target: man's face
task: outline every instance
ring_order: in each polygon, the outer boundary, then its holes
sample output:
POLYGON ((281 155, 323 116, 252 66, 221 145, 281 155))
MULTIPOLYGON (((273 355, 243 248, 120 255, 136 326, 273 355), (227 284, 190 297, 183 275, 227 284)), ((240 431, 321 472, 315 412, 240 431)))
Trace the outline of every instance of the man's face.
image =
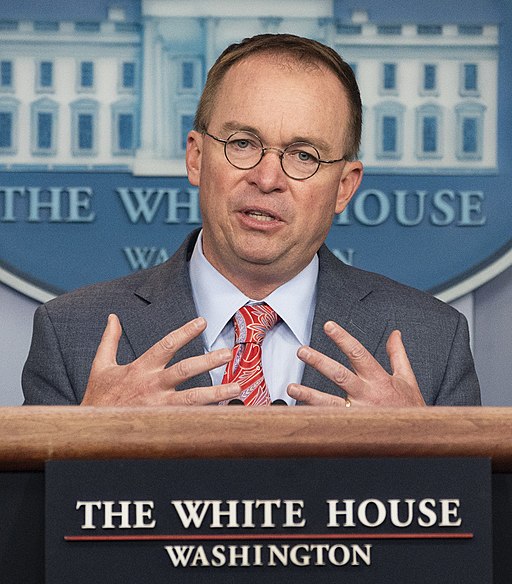
MULTIPOLYGON (((248 170, 240 170, 231 166, 224 156, 223 145, 210 137, 190 132, 187 148, 187 165, 190 183, 200 187, 200 202, 203 221, 203 252, 214 267, 248 295, 255 281, 268 282, 268 293, 300 272, 311 260, 327 236, 334 214, 342 211, 359 185, 362 173, 361 163, 340 162, 321 165, 317 173, 307 180, 297 181, 283 173, 278 152, 270 149, 256 167, 248 170)), ((324 68, 302 67, 291 61, 283 61, 266 55, 255 55, 235 64, 226 74, 218 90, 208 129, 211 134, 226 140, 236 130, 251 131, 259 136, 264 146, 282 149, 294 142, 309 142, 315 146, 324 160, 343 158, 345 154, 345 138, 348 126, 349 108, 343 88, 334 74, 324 68)))

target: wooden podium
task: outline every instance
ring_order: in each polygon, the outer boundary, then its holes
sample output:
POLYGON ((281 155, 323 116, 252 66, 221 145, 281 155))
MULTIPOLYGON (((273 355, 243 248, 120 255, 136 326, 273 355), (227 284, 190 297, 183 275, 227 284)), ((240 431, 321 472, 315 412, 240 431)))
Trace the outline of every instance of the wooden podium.
POLYGON ((424 408, 372 408, 364 409, 293 407, 247 408, 241 407, 98 408, 88 407, 51 407, 0 408, 0 470, 42 470, 46 460, 130 458, 158 458, 318 457, 488 457, 492 459, 493 472, 501 473, 512 472, 512 408, 436 407, 424 408))
POLYGON ((294 458, 301 457, 334 458, 417 457, 484 457, 492 459, 493 479, 493 522, 494 584, 510 582, 512 571, 512 473, 512 408, 374 408, 363 409, 296 407, 245 408, 212 406, 199 408, 170 407, 164 408, 23 407, 0 409, 0 479, 5 479, 0 485, 0 525, 0 572, 7 582, 41 583, 44 570, 44 463, 49 460, 235 458, 294 458))

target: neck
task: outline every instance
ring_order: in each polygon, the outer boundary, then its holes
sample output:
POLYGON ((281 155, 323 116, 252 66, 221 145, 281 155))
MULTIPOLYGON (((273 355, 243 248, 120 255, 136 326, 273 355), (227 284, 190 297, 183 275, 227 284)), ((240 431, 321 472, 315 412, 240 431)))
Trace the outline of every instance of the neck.
POLYGON ((282 273, 276 278, 276 270, 269 266, 258 266, 250 271, 250 273, 241 271, 233 272, 228 271, 219 266, 212 264, 219 272, 246 296, 254 300, 262 300, 282 285, 293 278, 296 274, 284 278, 282 273))
POLYGON ((295 277, 308 265, 312 258, 297 262, 289 262, 276 260, 265 263, 258 263, 240 258, 234 264, 224 261, 216 254, 210 253, 203 234, 202 243, 202 251, 205 258, 218 272, 246 296, 254 300, 263 300, 278 288, 295 277))

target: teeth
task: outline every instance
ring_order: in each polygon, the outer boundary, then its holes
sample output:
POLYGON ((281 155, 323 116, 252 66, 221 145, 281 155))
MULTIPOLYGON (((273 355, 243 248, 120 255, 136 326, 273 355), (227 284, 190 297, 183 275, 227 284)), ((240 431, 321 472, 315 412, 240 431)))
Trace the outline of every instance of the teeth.
POLYGON ((274 217, 257 211, 251 211, 246 214, 260 221, 270 221, 274 220, 274 217))

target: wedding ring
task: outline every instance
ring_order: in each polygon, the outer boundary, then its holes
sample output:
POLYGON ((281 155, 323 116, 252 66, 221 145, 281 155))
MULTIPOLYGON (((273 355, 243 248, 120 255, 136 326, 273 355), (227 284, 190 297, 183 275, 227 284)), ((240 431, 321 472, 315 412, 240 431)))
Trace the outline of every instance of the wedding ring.
POLYGON ((350 399, 347 397, 345 397, 345 406, 346 408, 350 408, 352 404, 351 403, 350 399))

